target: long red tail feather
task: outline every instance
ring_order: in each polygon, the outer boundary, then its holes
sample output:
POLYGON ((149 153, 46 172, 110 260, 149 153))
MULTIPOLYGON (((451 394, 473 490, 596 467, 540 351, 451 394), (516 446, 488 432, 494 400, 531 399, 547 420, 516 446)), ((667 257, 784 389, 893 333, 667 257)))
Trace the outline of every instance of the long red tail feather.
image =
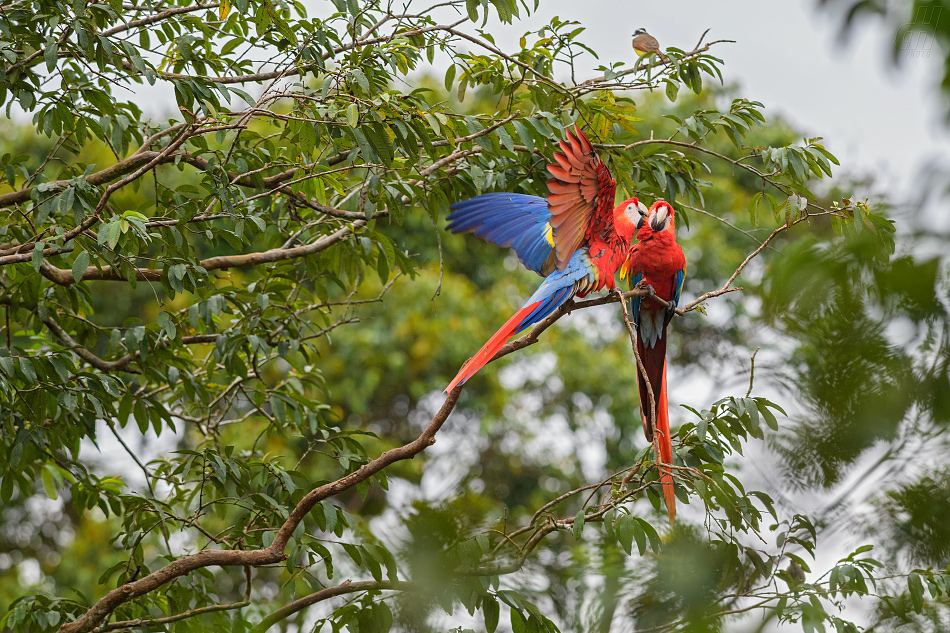
POLYGON ((501 349, 513 333, 530 313, 543 302, 537 301, 522 308, 517 312, 497 331, 471 359, 464 364, 456 376, 444 391, 448 392, 466 381, 493 358, 496 353, 501 349))
POLYGON ((672 465, 672 448, 670 430, 667 394, 666 365, 664 361, 662 382, 657 407, 657 415, 656 432, 654 438, 656 454, 660 463, 660 477, 669 517, 670 524, 674 522, 676 512, 674 488, 673 484, 672 469, 662 465, 667 464, 672 465))
POLYGON ((646 370, 646 376, 656 400, 656 421, 650 420, 650 397, 645 383, 638 370, 638 383, 644 429, 648 441, 653 441, 657 460, 660 465, 660 478, 671 524, 675 517, 675 497, 673 484, 672 469, 661 464, 672 464, 672 455, 667 394, 666 367, 665 355, 666 349, 666 329, 664 325, 663 334, 656 342, 653 348, 645 348, 639 337, 637 342, 639 354, 646 370))

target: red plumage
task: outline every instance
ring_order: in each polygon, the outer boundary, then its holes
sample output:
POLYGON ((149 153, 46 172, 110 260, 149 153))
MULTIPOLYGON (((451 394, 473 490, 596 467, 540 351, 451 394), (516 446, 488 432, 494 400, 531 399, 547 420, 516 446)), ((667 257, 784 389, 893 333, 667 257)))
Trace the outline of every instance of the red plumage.
POLYGON ((504 345, 515 330, 519 327, 526 317, 543 302, 538 301, 525 306, 518 311, 490 338, 476 354, 464 364, 456 376, 446 388, 444 392, 449 392, 459 384, 465 381, 491 360, 494 356, 504 345))
POLYGON ((672 465, 672 451, 667 396, 666 366, 667 326, 674 313, 675 304, 679 299, 685 263, 684 253, 676 242, 672 207, 664 201, 657 201, 651 208, 649 217, 637 234, 638 244, 631 258, 630 272, 632 277, 640 276, 640 284, 653 288, 655 295, 671 306, 665 306, 650 296, 641 298, 635 316, 638 334, 637 347, 645 372, 638 371, 638 383, 644 431, 648 440, 654 443, 657 459, 660 464, 661 482, 670 520, 675 519, 675 496, 673 486, 672 470, 666 465, 672 465), (654 413, 647 382, 652 390, 655 403, 654 413))
MULTIPOLYGON (((544 319, 574 296, 581 296, 605 287, 613 289, 615 272, 627 261, 638 224, 642 221, 639 201, 635 198, 627 199, 615 207, 616 182, 581 130, 576 128, 566 130, 567 140, 559 142, 559 150, 554 153, 555 162, 548 165, 549 174, 547 204, 549 215, 550 236, 545 238, 552 247, 555 268, 525 305, 495 333, 476 355, 464 365, 445 390, 451 390, 466 381, 494 357, 512 335, 544 319)), ((456 221, 465 224, 465 208, 481 210, 477 205, 455 206, 456 221)), ((490 221, 482 219, 471 225, 482 227, 490 221)), ((504 206, 506 215, 512 211, 504 206)))

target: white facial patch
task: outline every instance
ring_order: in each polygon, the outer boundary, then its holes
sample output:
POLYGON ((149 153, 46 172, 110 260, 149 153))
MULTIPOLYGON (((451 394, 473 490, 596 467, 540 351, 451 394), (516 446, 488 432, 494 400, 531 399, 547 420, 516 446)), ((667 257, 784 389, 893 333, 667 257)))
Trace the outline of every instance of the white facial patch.
POLYGON ((637 204, 631 203, 625 207, 624 212, 625 217, 638 229, 641 227, 645 219, 643 213, 646 209, 642 203, 637 204))

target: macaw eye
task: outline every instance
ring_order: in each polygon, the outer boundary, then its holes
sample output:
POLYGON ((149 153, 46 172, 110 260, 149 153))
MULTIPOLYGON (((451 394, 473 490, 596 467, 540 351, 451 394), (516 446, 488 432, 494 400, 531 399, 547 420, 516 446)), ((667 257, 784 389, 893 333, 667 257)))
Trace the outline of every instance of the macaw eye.
POLYGON ((639 208, 637 204, 631 203, 627 205, 624 211, 624 215, 635 225, 635 228, 639 230, 642 226, 645 220, 645 218, 640 207, 643 207, 641 202, 639 208))

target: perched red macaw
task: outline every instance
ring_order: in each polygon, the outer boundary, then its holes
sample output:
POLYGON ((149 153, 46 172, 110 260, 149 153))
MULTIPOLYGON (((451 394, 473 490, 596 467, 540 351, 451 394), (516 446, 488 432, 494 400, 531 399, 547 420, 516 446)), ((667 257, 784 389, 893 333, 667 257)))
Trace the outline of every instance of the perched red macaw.
POLYGON ((581 297, 605 287, 614 288, 614 274, 628 259, 636 231, 643 223, 648 209, 635 198, 628 198, 614 208, 616 183, 582 131, 577 127, 567 131, 567 140, 559 142, 560 151, 554 152, 555 162, 547 166, 550 175, 547 199, 529 195, 506 193, 489 193, 453 204, 447 228, 454 233, 471 232, 497 245, 513 247, 525 267, 547 277, 519 311, 515 313, 462 368, 446 389, 446 393, 466 381, 493 358, 508 339, 547 317, 575 295, 581 297))
MULTIPOLYGON (((666 201, 656 201, 651 207, 648 216, 637 234, 638 245, 631 253, 629 268, 631 288, 641 282, 652 289, 656 296, 668 302, 669 307, 662 305, 649 296, 632 298, 632 317, 637 329, 637 350, 646 371, 645 377, 638 368, 639 395, 644 432, 648 440, 654 443, 657 459, 660 464, 672 464, 672 453, 667 396, 666 369, 667 326, 674 314, 681 295, 684 279, 685 257, 681 247, 675 241, 674 208, 666 201), (655 420, 651 418, 651 403, 645 380, 649 381, 655 400, 656 411, 655 420)), ((675 517, 675 498, 671 468, 661 466, 661 482, 671 524, 675 517)))

